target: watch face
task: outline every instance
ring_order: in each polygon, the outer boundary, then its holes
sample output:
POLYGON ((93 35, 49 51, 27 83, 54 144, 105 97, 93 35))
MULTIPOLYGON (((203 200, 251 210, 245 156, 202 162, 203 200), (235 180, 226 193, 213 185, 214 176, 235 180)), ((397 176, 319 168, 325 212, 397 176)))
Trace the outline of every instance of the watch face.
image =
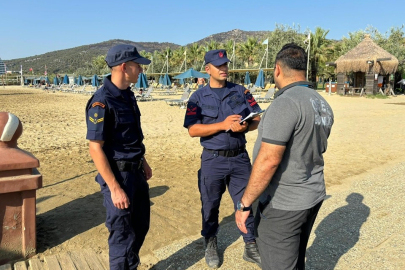
POLYGON ((240 200, 239 202, 238 200, 237 205, 237 210, 242 211, 243 211, 244 206, 243 205, 240 200))

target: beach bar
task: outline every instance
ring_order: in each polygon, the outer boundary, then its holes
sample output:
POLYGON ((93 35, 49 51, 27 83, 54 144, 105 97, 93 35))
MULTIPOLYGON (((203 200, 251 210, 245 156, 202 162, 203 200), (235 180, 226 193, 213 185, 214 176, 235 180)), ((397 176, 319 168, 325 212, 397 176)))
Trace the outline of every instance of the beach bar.
POLYGON ((370 35, 365 35, 365 38, 355 47, 337 59, 334 64, 337 75, 337 88, 339 94, 353 93, 377 94, 384 86, 392 89, 394 82, 393 75, 397 70, 399 62, 397 58, 377 45, 370 37, 370 35), (350 85, 347 84, 350 80, 350 85))

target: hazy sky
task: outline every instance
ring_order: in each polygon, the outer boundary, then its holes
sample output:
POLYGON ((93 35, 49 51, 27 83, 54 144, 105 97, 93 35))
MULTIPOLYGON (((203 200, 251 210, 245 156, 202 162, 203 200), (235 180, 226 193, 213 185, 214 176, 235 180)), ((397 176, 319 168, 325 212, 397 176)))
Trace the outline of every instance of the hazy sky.
POLYGON ((394 0, 383 1, 369 0, 349 0, 331 1, 309 0, 271 1, 267 0, 245 1, 228 0, 218 1, 207 0, 203 1, 134 1, 122 0, 108 1, 104 0, 94 1, 79 0, 61 1, 37 0, 0 0, 0 16, 2 23, 0 30, 0 58, 6 60, 37 55, 52 51, 59 50, 116 39, 123 39, 139 42, 170 42, 183 45, 197 41, 212 34, 238 29, 248 31, 273 30, 276 24, 299 25, 302 33, 307 29, 313 30, 319 26, 330 31, 326 38, 340 39, 352 32, 371 26, 375 27, 382 33, 388 32, 392 26, 399 27, 405 22, 403 10, 404 1, 394 0))

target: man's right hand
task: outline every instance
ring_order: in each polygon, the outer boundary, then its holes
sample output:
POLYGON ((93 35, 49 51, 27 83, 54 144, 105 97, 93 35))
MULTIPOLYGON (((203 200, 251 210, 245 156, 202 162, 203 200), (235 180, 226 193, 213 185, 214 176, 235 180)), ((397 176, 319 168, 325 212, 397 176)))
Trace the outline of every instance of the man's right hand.
POLYGON ((125 192, 121 187, 116 187, 115 189, 111 191, 111 195, 112 201, 115 207, 116 207, 119 209, 125 209, 129 207, 129 200, 126 193, 125 192))
POLYGON ((235 122, 239 122, 241 119, 241 115, 230 115, 222 122, 223 124, 223 130, 227 130, 231 129, 231 125, 235 122))

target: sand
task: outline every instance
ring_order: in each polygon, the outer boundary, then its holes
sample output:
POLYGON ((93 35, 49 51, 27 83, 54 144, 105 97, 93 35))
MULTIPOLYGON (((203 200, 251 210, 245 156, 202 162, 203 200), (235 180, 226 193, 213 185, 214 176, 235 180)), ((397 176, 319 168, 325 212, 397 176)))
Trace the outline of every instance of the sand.
MULTIPOLYGON (((94 180, 96 171, 88 152, 88 143, 86 139, 85 106, 90 96, 68 93, 49 93, 42 90, 9 86, 0 88, 0 111, 12 112, 19 117, 23 124, 24 131, 19 141, 19 147, 32 153, 40 160, 41 165, 39 170, 43 176, 43 187, 37 191, 37 236, 39 256, 49 254, 85 248, 94 250, 99 253, 108 251, 107 239, 108 232, 104 225, 105 213, 98 184, 94 180)), ((140 255, 146 258, 157 250, 188 237, 198 235, 201 229, 199 193, 197 187, 197 173, 201 151, 199 139, 189 137, 186 129, 182 127, 185 110, 165 103, 164 99, 181 97, 153 95, 154 101, 139 102, 148 160, 153 170, 153 178, 149 181, 151 200, 151 227, 140 255)), ((361 97, 345 97, 334 94, 321 93, 332 106, 335 116, 335 121, 325 157, 325 175, 328 192, 336 192, 355 176, 364 175, 379 167, 403 159, 405 155, 405 141, 402 137, 402 133, 405 129, 403 118, 405 111, 405 96, 391 97, 387 99, 373 99, 361 97)), ((224 224, 234 221, 232 202, 226 192, 220 210, 220 221, 224 224)), ((257 131, 247 133, 247 148, 251 155, 257 131)), ((269 103, 261 103, 262 108, 266 109, 269 103)))

